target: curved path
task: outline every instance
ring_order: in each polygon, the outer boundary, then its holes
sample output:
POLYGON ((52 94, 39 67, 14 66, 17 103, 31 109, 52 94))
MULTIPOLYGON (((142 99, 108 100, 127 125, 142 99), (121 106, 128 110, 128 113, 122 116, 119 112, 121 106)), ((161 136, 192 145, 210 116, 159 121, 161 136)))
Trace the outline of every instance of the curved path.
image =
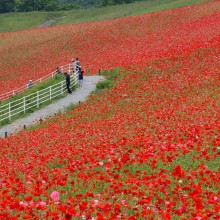
POLYGON ((98 82, 103 80, 105 78, 102 76, 84 76, 83 87, 82 89, 78 88, 74 90, 72 94, 69 94, 65 97, 45 107, 30 114, 26 117, 24 118, 18 119, 10 124, 2 127, 1 129, 0 127, 0 137, 5 137, 5 133, 6 131, 8 135, 13 134, 18 132, 24 128, 24 124, 27 127, 39 121, 41 118, 44 119, 50 116, 52 116, 56 113, 61 112, 67 107, 70 105, 74 104, 78 104, 78 103, 86 100, 86 99, 93 90, 95 90, 96 86, 98 82))
POLYGON ((49 20, 39 25, 38 28, 41 28, 48 27, 57 21, 55 20, 49 20))
POLYGON ((67 16, 63 16, 63 17, 56 18, 46 21, 38 26, 38 28, 50 27, 48 26, 50 26, 58 20, 63 18, 67 16))

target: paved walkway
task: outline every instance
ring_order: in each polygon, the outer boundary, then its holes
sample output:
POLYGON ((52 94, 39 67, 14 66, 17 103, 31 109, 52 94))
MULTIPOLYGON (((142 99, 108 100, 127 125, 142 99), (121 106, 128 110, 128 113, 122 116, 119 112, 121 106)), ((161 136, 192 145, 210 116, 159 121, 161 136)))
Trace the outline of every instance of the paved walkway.
POLYGON ((74 104, 78 104, 78 103, 86 100, 86 99, 93 90, 95 90, 97 82, 98 82, 104 79, 104 77, 102 76, 84 76, 83 88, 82 89, 78 88, 71 94, 69 94, 65 97, 47 106, 28 115, 27 117, 19 119, 10 124, 0 128, 0 137, 5 137, 5 133, 6 131, 8 135, 13 134, 18 132, 24 128, 24 124, 27 127, 39 121, 41 118, 44 119, 50 116, 52 116, 56 113, 61 112, 67 107, 70 105, 74 104))

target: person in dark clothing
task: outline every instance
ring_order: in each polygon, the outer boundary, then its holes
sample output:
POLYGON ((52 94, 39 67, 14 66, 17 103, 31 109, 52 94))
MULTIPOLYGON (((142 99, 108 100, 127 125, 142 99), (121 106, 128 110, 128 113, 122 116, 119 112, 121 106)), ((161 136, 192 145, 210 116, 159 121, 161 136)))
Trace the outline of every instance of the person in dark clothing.
POLYGON ((82 88, 83 78, 83 74, 84 72, 81 68, 80 66, 79 68, 78 77, 79 83, 79 87, 82 88))
POLYGON ((57 66, 56 73, 56 74, 60 74, 61 73, 61 69, 58 67, 57 66))
POLYGON ((67 89, 69 94, 73 93, 72 92, 70 88, 70 74, 66 72, 64 74, 65 76, 67 89))

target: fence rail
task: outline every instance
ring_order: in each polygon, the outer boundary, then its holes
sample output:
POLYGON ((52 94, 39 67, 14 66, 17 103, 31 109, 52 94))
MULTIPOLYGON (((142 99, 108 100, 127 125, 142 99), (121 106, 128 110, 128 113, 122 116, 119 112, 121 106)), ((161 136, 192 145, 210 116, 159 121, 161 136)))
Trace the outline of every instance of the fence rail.
MULTIPOLYGON (((23 86, 13 90, 0 95, 0 100, 5 100, 11 97, 24 91, 28 88, 28 84, 27 84, 23 86)), ((39 79, 33 81, 34 86, 35 85, 40 83, 50 78, 55 76, 57 72, 56 70, 54 71, 49 74, 44 76, 39 79)), ((73 70, 72 64, 68 64, 60 67, 61 72, 72 72, 73 70)))
MULTIPOLYGON (((17 115, 26 113, 29 110, 33 108, 39 108, 40 104, 45 103, 43 102, 51 101, 55 98, 63 94, 66 90, 66 84, 64 79, 63 81, 62 81, 44 89, 38 91, 32 94, 23 97, 14 101, 8 103, 4 105, 0 106, 0 122, 9 119, 10 121, 13 117, 17 115)), ((71 83, 71 87, 75 86, 76 85, 78 81, 78 77, 77 73, 72 73, 70 79, 71 83)), ((71 71, 70 66, 69 64, 63 67, 62 68, 62 72, 66 72, 71 71)))

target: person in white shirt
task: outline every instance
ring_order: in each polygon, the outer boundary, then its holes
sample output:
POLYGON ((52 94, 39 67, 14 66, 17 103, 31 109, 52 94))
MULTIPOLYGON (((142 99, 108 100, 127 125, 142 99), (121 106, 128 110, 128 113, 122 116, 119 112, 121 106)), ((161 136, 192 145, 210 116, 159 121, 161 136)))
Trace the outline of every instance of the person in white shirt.
POLYGON ((76 68, 76 72, 78 72, 81 65, 80 62, 78 58, 76 58, 75 62, 76 68))
POLYGON ((73 73, 76 73, 76 60, 73 59, 72 61, 73 73))

